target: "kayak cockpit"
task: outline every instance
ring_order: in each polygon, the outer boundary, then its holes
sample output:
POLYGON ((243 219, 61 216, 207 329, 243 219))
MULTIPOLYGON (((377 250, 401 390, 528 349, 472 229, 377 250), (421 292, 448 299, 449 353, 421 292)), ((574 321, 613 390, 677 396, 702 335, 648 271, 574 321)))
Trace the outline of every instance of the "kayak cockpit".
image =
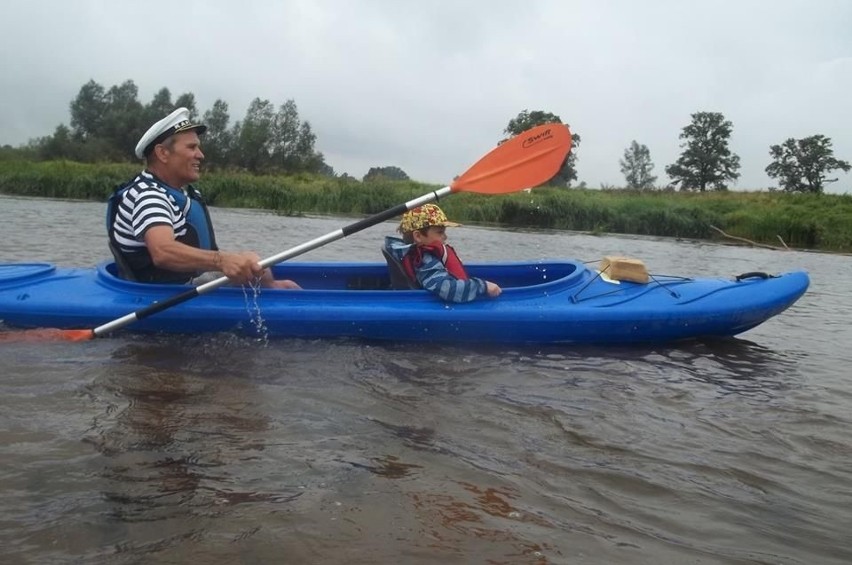
MULTIPOLYGON (((388 265, 381 263, 322 262, 286 262, 272 267, 275 278, 287 278, 297 281, 304 290, 392 290, 388 265)), ((505 263, 471 264, 466 267, 470 275, 495 282, 504 289, 519 289, 547 285, 572 286, 591 273, 583 264, 573 261, 564 260, 535 263, 505 263)), ((102 284, 124 288, 146 286, 150 283, 138 283, 121 279, 115 264, 111 261, 102 263, 98 267, 98 278, 102 284)), ((416 291, 393 291, 398 292, 420 292, 416 291)))

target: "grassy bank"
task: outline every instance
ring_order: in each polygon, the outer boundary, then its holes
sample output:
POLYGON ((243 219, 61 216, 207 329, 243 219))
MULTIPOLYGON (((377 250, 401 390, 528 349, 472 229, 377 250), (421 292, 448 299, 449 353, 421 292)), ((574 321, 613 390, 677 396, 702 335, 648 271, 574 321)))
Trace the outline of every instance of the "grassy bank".
MULTIPOLYGON (((542 188, 532 192, 495 196, 460 194, 440 203, 452 218, 468 223, 485 223, 511 227, 536 227, 583 231, 713 239, 722 237, 710 226, 715 226, 730 235, 764 244, 780 246, 779 237, 790 247, 839 252, 852 252, 852 196, 747 192, 722 192, 696 193, 542 188)), ((310 175, 261 177, 235 173, 206 173, 198 185, 212 206, 270 209, 288 215, 319 213, 350 215, 370 215, 431 191, 436 186, 409 181, 363 182, 310 175)), ((138 166, 130 164, 104 164, 92 165, 67 162, 0 162, 0 193, 19 195, 105 201, 114 187, 138 173, 138 166)))

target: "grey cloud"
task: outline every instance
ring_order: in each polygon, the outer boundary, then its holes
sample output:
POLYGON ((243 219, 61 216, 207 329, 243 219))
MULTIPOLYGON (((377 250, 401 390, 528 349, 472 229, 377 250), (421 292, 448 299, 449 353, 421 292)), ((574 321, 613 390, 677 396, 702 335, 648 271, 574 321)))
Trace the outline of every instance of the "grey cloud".
MULTIPOLYGON (((126 3, 86 0, 72 2, 13 0, 5 2, 0 31, 3 103, 0 109, 0 144, 16 144, 51 133, 57 124, 69 121, 68 104, 85 81, 93 79, 107 87, 131 78, 139 87, 143 102, 164 85, 174 93, 194 92, 202 111, 220 98, 230 103, 232 119, 240 119, 252 98, 260 96, 279 104, 292 97, 318 136, 318 148, 336 170, 360 177, 372 166, 396 165, 418 180, 445 184, 497 143, 508 121, 524 109, 539 109, 559 114, 584 139, 578 153, 579 178, 591 185, 624 183, 617 162, 633 138, 649 147, 659 178, 680 153, 678 135, 696 111, 720 111, 734 124, 731 148, 742 157, 740 189, 762 188, 773 184, 764 174, 770 144, 821 132, 833 139, 836 156, 852 161, 852 110, 846 101, 852 82, 852 36, 848 32, 852 6, 840 0, 739 1, 721 0, 712 3, 613 0, 593 2, 539 1, 402 2, 386 0, 255 2, 206 1, 126 3)), ((849 191, 852 176, 843 174, 831 190, 849 191)))

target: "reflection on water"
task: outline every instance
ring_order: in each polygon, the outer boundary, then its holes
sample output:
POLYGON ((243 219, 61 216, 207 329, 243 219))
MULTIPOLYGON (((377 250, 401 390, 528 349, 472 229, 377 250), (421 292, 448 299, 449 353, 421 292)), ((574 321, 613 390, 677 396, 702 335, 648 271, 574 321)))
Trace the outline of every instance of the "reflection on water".
MULTIPOLYGON (((202 354, 217 344, 192 340, 180 344, 169 341, 129 344, 114 351, 109 364, 85 388, 84 394, 103 407, 82 439, 102 454, 102 460, 90 462, 94 474, 100 478, 101 497, 106 505, 111 535, 121 530, 120 552, 141 553, 156 551, 188 541, 202 542, 207 534, 202 520, 219 518, 232 507, 247 504, 272 511, 302 495, 298 486, 281 485, 273 489, 264 481, 254 483, 245 476, 263 456, 270 419, 260 410, 259 390, 249 379, 239 378, 251 372, 250 363, 242 362, 224 376, 221 367, 237 350, 214 361, 202 354), (186 347, 199 349, 202 355, 185 358, 186 347), (157 528, 145 526, 156 522, 157 528), (163 540, 163 532, 171 534, 163 540)), ((235 532, 236 539, 246 539, 252 531, 235 532)))
POLYGON ((799 385, 793 377, 796 372, 798 362, 805 355, 795 352, 776 351, 742 339, 732 339, 693 343, 662 353, 671 362, 676 362, 680 370, 673 375, 674 379, 690 379, 714 385, 720 395, 733 394, 747 396, 754 400, 770 401, 774 398, 780 397, 799 385))
MULTIPOLYGON (((849 485, 848 472, 824 461, 851 457, 844 431, 850 422, 799 408, 791 395, 802 394, 802 356, 742 340, 683 344, 661 348, 455 348, 446 346, 297 340, 265 343, 225 335, 201 338, 148 337, 56 346, 40 365, 56 364, 59 383, 70 365, 76 368, 69 399, 87 408, 76 449, 84 458, 75 484, 61 487, 89 503, 66 507, 47 502, 48 488, 30 479, 28 490, 40 513, 58 517, 52 524, 26 519, 29 546, 15 546, 16 555, 35 554, 75 514, 89 517, 73 527, 76 543, 61 536, 62 554, 111 563, 142 558, 160 561, 275 562, 283 543, 294 562, 398 562, 403 555, 411 562, 469 562, 471 554, 510 563, 731 561, 785 562, 788 555, 818 556, 820 562, 839 562, 849 554, 839 544, 846 507, 811 485, 849 485), (818 442, 807 442, 819 426, 818 442)), ((17 375, 39 357, 19 344, 11 356, 17 375)))
MULTIPOLYGON (((852 267, 829 256, 722 247, 640 238, 595 237, 571 233, 516 231, 510 234, 468 226, 452 233, 467 258, 489 260, 575 256, 589 261, 611 253, 641 257, 653 272, 722 276, 755 270, 777 272, 795 266, 810 270, 814 286, 792 310, 736 339, 635 347, 523 347, 369 343, 346 340, 253 340, 227 335, 199 337, 118 335, 83 343, 0 343, 0 540, 4 562, 15 563, 698 563, 849 563, 848 523, 852 523, 852 387, 848 379, 852 267)), ((26 199, 0 199, 1 259, 91 263, 101 259, 102 204, 43 201, 32 211, 26 199), (25 226, 53 213, 75 222, 46 222, 41 242, 25 226), (80 247, 59 250, 56 240, 80 247)), ((214 215, 229 248, 255 248, 266 256, 348 223, 334 218, 286 218, 255 212, 216 209, 214 215)), ((309 254, 308 260, 379 260, 378 246, 390 223, 309 254)))
MULTIPOLYGON (((456 496, 444 493, 410 493, 412 508, 424 523, 431 525, 433 536, 431 543, 433 547, 447 548, 463 545, 465 538, 477 539, 485 543, 498 543, 513 548, 503 556, 509 562, 540 564, 559 562, 567 557, 554 545, 525 540, 513 532, 514 527, 528 525, 552 531, 555 525, 535 514, 513 506, 514 501, 521 494, 509 488, 483 488, 474 484, 459 482, 454 486, 463 492, 464 496, 456 496)), ((458 557, 466 558, 460 551, 458 557)))
POLYGON ((374 423, 391 432, 403 441, 403 445, 412 449, 430 451, 436 450, 434 439, 435 439, 435 429, 426 427, 419 427, 404 425, 397 425, 375 419, 371 419, 374 423))
POLYGON ((417 469, 423 468, 420 465, 410 464, 399 461, 397 457, 388 455, 382 458, 373 458, 370 464, 366 464, 354 462, 347 462, 352 466, 357 468, 366 470, 382 477, 390 479, 398 479, 410 476, 417 469))

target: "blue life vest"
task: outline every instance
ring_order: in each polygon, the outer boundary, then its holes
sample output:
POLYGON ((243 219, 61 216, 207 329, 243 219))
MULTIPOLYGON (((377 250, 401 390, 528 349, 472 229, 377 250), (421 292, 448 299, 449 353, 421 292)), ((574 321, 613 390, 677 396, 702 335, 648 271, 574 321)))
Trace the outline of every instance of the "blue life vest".
MULTIPOLYGON (((155 266, 146 247, 130 253, 122 251, 114 240, 113 227, 118 208, 125 192, 136 184, 138 176, 129 182, 116 188, 107 203, 106 226, 113 254, 120 254, 124 262, 132 272, 133 278, 143 282, 187 282, 199 273, 181 273, 164 270, 155 266)), ((190 185, 186 187, 186 192, 169 186, 153 177, 159 187, 166 191, 186 217, 186 234, 175 238, 181 243, 201 249, 218 250, 212 223, 206 204, 198 191, 190 185)))

